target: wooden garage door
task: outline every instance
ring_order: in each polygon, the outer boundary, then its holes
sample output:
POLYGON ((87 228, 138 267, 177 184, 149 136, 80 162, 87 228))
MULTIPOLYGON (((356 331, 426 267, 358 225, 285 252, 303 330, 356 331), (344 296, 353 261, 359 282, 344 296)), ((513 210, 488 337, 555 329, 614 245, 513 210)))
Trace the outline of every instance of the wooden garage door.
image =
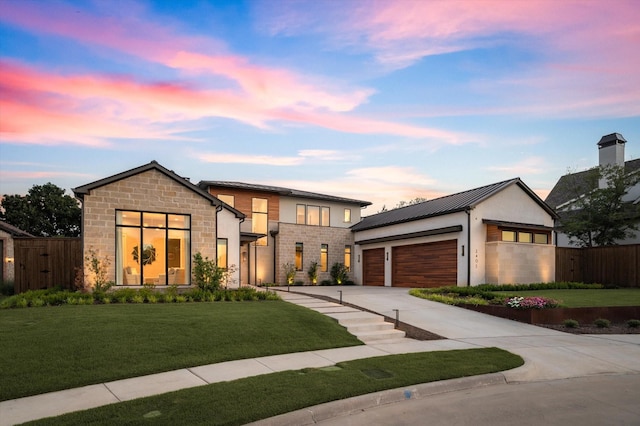
POLYGON ((363 284, 369 286, 384 286, 384 266, 385 262, 384 257, 384 248, 375 249, 363 250, 363 284))
POLYGON ((399 287, 436 287, 457 284, 457 240, 449 240, 439 242, 393 247, 392 268, 392 285, 399 287))

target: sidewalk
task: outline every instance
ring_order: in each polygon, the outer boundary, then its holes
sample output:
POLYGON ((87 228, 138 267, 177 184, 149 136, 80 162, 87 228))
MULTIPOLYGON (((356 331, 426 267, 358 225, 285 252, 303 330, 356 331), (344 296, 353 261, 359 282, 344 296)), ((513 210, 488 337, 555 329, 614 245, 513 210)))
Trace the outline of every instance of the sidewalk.
MULTIPOLYGON (((401 321, 443 336, 443 340, 419 341, 411 339, 397 339, 353 347, 330 349, 225 362, 116 381, 0 402, 0 426, 10 425, 66 413, 202 385, 282 371, 324 367, 345 361, 392 354, 487 347, 499 347, 522 356, 526 362, 522 367, 502 373, 423 385, 424 389, 450 387, 457 389, 496 383, 548 380, 604 374, 640 374, 640 335, 577 336, 502 319, 409 296, 406 289, 361 287, 342 287, 343 301, 393 318, 394 309, 399 309, 401 321)), ((336 287, 297 287, 294 292, 278 291, 282 299, 325 313, 335 310, 336 303, 320 302, 311 296, 317 295, 339 299, 336 287)), ((390 401, 404 396, 398 391, 387 391, 390 401)), ((330 412, 344 410, 343 405, 339 401, 329 408, 330 412)))

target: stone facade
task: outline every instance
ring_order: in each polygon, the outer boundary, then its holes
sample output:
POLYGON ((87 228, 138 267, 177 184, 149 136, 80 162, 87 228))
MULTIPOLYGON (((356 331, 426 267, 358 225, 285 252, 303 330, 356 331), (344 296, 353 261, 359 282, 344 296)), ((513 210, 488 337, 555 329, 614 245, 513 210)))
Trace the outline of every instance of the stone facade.
POLYGON ((116 209, 191 215, 191 255, 199 251, 204 256, 216 259, 216 207, 207 199, 157 170, 151 169, 93 189, 83 199, 83 245, 84 255, 88 255, 88 250, 93 249, 100 258, 107 257, 111 260, 107 280, 116 280, 115 263, 115 229, 116 209))
POLYGON ((486 242, 485 263, 486 282, 493 284, 527 284, 537 282, 551 282, 555 280, 555 246, 549 245, 506 242, 486 242))
POLYGON ((13 236, 7 232, 0 230, 0 241, 2 241, 2 251, 0 254, 2 257, 2 280, 8 282, 14 281, 15 277, 15 260, 14 249, 13 236))
MULTIPOLYGON (((326 227, 280 223, 276 245, 276 283, 284 284, 286 280, 282 266, 286 263, 295 263, 295 243, 303 243, 303 267, 301 271, 297 271, 294 281, 301 281, 307 284, 311 284, 306 271, 314 260, 320 264, 320 253, 322 244, 328 244, 328 253, 327 272, 318 271, 318 282, 331 279, 330 274, 331 266, 335 263, 344 263, 345 245, 351 245, 353 257, 354 237, 349 228, 326 227)), ((349 273, 349 279, 353 280, 353 274, 349 273)), ((353 265, 353 258, 351 264, 353 265)))

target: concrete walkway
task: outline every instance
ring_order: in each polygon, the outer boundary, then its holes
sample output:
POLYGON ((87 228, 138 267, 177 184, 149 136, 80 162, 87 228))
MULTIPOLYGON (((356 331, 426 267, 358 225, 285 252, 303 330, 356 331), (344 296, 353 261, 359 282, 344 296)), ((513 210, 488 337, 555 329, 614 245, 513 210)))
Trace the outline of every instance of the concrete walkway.
MULTIPOLYGON (((344 301, 387 316, 395 316, 393 309, 399 309, 401 321, 443 336, 444 340, 422 341, 396 338, 370 341, 368 345, 272 356, 214 364, 150 375, 0 402, 0 426, 10 425, 71 412, 192 387, 280 371, 329 366, 344 361, 392 354, 486 347, 499 347, 520 355, 527 361, 523 367, 497 374, 422 385, 429 393, 436 389, 465 389, 495 383, 537 381, 605 374, 640 374, 640 335, 577 336, 494 317, 409 296, 406 289, 366 287, 296 287, 293 293, 279 290, 283 299, 329 315, 343 315, 353 312, 353 308, 337 307, 335 303, 321 302, 311 296, 318 295, 338 299, 340 289, 344 301)), ((339 401, 327 409, 332 416, 343 412, 349 408, 339 401)), ((398 390, 386 392, 388 403, 407 397, 398 390)), ((303 424, 297 413, 291 413, 288 418, 294 424, 303 424)), ((281 417, 277 423, 267 419, 264 424, 286 424, 281 417)), ((379 397, 364 404, 379 403, 386 400, 379 397)))

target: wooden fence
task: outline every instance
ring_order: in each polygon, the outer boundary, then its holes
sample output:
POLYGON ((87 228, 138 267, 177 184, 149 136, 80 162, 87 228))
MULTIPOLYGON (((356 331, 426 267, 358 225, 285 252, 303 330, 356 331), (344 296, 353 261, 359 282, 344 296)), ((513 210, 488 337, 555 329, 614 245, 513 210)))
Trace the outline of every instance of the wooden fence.
POLYGON ((58 286, 69 289, 73 289, 76 269, 83 266, 81 238, 15 238, 14 243, 14 253, 16 269, 15 274, 14 289, 17 294, 29 290, 43 289, 58 286))
POLYGON ((626 245, 622 246, 597 247, 589 248, 556 248, 556 281, 568 281, 594 283, 623 287, 640 287, 640 245, 626 245))

